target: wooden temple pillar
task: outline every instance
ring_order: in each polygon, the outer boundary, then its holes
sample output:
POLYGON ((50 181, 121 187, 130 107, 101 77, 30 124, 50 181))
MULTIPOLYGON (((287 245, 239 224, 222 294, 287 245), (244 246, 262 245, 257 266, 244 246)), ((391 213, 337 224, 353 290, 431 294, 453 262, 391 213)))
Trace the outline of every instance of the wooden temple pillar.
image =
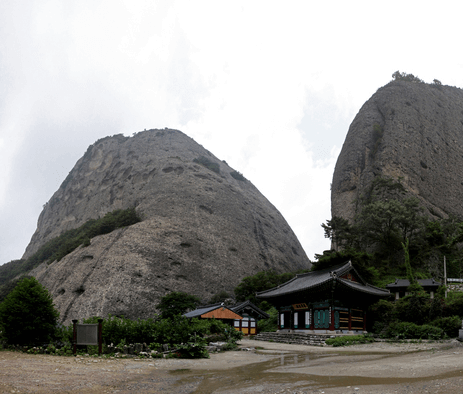
POLYGON ((330 319, 329 330, 331 331, 335 331, 335 325, 334 312, 334 308, 332 304, 329 308, 329 313, 330 319))

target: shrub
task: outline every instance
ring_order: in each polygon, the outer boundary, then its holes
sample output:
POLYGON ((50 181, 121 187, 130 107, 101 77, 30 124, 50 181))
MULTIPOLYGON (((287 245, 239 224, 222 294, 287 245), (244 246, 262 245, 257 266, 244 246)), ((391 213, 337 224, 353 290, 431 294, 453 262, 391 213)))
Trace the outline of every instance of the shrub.
POLYGON ((218 174, 220 174, 220 165, 203 156, 198 157, 200 158, 196 158, 192 161, 194 162, 202 165, 208 169, 218 174))
MULTIPOLYGON (((134 320, 110 316, 103 320, 103 327, 102 331, 103 341, 107 344, 151 343, 162 344, 169 344, 174 345, 189 342, 191 338, 198 338, 198 339, 212 335, 218 335, 225 340, 231 339, 233 341, 240 339, 240 333, 235 331, 233 328, 219 320, 213 319, 189 319, 184 316, 178 315, 172 318, 162 319, 140 319, 134 320)), ((85 320, 83 322, 89 324, 97 322, 98 317, 93 317, 85 320)), ((70 325, 70 333, 72 336, 72 325, 70 325)))
POLYGON ((374 338, 370 335, 367 334, 363 335, 341 336, 333 338, 329 338, 324 342, 328 345, 332 345, 334 347, 345 346, 368 343, 374 342, 374 338))
POLYGON ((236 171, 232 171, 231 173, 230 171, 230 175, 235 179, 239 181, 246 181, 246 179, 240 172, 236 171))
POLYGON ((448 317, 451 316, 457 315, 458 316, 463 317, 463 293, 450 293, 445 305, 444 306, 443 315, 448 317))
POLYGON ((384 300, 380 300, 369 308, 369 320, 373 321, 376 323, 385 323, 390 321, 394 318, 395 314, 395 306, 393 302, 388 301, 384 300))
POLYGON ((459 332, 460 327, 461 329, 462 322, 459 316, 453 316, 451 317, 446 317, 437 319, 431 322, 430 324, 443 330, 445 334, 446 335, 453 338, 458 336, 459 332))
POLYGON ((206 348, 206 342, 202 340, 195 342, 189 342, 176 346, 178 352, 182 358, 209 358, 209 354, 206 348))
POLYGON ((259 332, 276 332, 278 329, 278 310, 274 307, 273 307, 266 311, 270 318, 259 320, 257 323, 257 328, 259 332))
POLYGON ((419 325, 427 322, 430 314, 430 310, 431 304, 430 299, 428 294, 420 293, 419 294, 407 296, 396 301, 395 304, 396 315, 400 321, 414 323, 419 325))
MULTIPOLYGON (((155 319, 141 319, 133 320, 122 317, 118 317, 110 315, 104 320, 103 319, 102 330, 103 341, 107 344, 114 343, 112 344, 141 343, 150 343, 154 337, 153 328, 155 323, 155 319)), ((98 316, 82 320, 84 324, 94 324, 98 322, 98 316)), ((70 329, 72 334, 72 325, 70 329)))
POLYGON ((407 322, 395 322, 390 324, 386 332, 386 337, 390 338, 401 339, 433 339, 435 340, 444 338, 445 334, 441 328, 433 326, 427 324, 423 325, 418 325, 413 323, 407 322))
POLYGON ((437 319, 442 318, 444 306, 444 302, 442 299, 438 298, 433 298, 430 303, 429 314, 429 320, 433 320, 437 319))
POLYGON ((55 337, 57 321, 59 316, 58 312, 54 307, 52 298, 47 289, 40 284, 34 277, 21 279, 0 305, 0 326, 2 327, 3 335, 9 344, 36 344, 48 342, 55 337))

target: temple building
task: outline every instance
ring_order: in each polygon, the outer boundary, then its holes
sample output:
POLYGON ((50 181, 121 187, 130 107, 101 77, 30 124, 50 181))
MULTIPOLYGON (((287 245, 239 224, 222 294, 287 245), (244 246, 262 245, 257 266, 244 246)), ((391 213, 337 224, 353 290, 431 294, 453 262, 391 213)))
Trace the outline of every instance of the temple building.
POLYGON ((192 318, 203 318, 201 319, 214 318, 220 320, 227 324, 234 327, 236 331, 241 331, 245 335, 255 335, 257 332, 257 320, 269 318, 268 314, 261 310, 251 302, 248 300, 232 306, 225 306, 224 303, 218 303, 199 307, 195 310, 184 314, 185 317, 192 318))
MULTIPOLYGON (((395 295, 395 301, 406 296, 410 294, 407 290, 410 285, 409 279, 396 279, 394 283, 389 283, 391 284, 386 285, 386 289, 391 290, 389 291, 395 295)), ((441 285, 441 283, 436 281, 434 278, 429 279, 418 279, 417 281, 423 288, 426 292, 430 294, 430 298, 433 299, 434 295, 437 290, 441 285)))
POLYGON ((231 310, 237 313, 243 317, 243 319, 235 319, 234 324, 235 330, 242 331, 244 335, 253 335, 257 334, 257 323, 260 319, 264 319, 269 318, 269 315, 263 311, 251 302, 248 300, 230 307, 231 310))
POLYGON ((279 319, 278 324, 280 331, 315 333, 338 333, 362 332, 366 331, 367 310, 370 305, 380 300, 391 296, 389 290, 381 289, 368 284, 361 277, 350 262, 320 270, 298 275, 289 281, 279 286, 256 294, 257 298, 263 299, 273 304, 279 311, 279 319))

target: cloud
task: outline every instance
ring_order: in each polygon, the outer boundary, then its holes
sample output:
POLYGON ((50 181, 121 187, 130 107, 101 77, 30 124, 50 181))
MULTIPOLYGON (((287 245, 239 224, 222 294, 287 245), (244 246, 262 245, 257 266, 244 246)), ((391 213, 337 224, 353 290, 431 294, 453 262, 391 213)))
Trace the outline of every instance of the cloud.
POLYGON ((169 127, 180 129, 249 178, 283 214, 298 236, 310 258, 330 246, 319 225, 330 217, 330 185, 334 165, 350 123, 361 106, 378 88, 388 82, 395 70, 411 72, 428 81, 437 78, 445 84, 462 85, 462 56, 458 50, 458 14, 444 4, 416 7, 393 1, 386 5, 360 1, 320 3, 301 1, 285 3, 269 1, 235 2, 199 1, 81 1, 77 3, 60 1, 32 2, 18 1, 0 3, 0 167, 0 216, 4 225, 0 233, 0 264, 20 256, 33 232, 42 206, 52 195, 88 146, 101 137, 122 133, 128 135, 146 128, 169 127))

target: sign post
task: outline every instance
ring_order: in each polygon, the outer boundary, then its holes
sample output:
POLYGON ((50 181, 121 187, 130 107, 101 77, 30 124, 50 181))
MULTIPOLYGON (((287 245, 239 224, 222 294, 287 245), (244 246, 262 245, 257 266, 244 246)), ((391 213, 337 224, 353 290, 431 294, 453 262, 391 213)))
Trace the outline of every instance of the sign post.
POLYGON ((102 352, 102 323, 103 319, 98 319, 98 324, 77 324, 78 320, 72 320, 73 324, 73 352, 76 356, 77 349, 77 345, 98 345, 98 351, 100 356, 102 352))

